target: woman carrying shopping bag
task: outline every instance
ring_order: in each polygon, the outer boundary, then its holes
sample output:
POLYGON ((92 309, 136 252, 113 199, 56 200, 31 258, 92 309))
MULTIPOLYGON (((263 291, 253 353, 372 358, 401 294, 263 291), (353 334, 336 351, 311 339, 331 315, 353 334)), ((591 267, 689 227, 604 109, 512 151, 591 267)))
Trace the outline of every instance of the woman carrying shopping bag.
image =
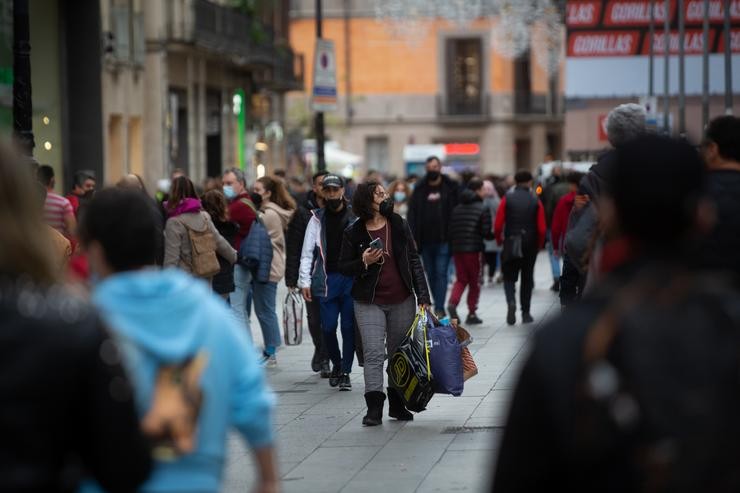
MULTIPOLYGON (((364 364, 365 398, 368 408, 362 424, 373 427, 382 423, 383 405, 385 400, 383 367, 386 354, 393 355, 414 320, 417 306, 428 307, 431 302, 425 275, 408 223, 399 215, 393 212, 394 203, 380 184, 371 181, 358 186, 353 198, 353 212, 360 218, 345 230, 340 257, 339 269, 342 274, 354 278, 352 292, 356 319, 364 347, 364 364)), ((388 388, 389 416, 401 420, 412 420, 413 416, 404 406, 400 395, 388 388)))
POLYGON ((262 331, 265 347, 263 354, 262 363, 269 368, 277 367, 276 350, 281 342, 281 334, 276 309, 277 283, 285 276, 285 232, 296 207, 296 203, 288 193, 282 181, 266 176, 258 179, 254 185, 254 192, 260 200, 261 219, 270 237, 273 250, 272 260, 268 282, 253 281, 253 298, 255 310, 262 331))

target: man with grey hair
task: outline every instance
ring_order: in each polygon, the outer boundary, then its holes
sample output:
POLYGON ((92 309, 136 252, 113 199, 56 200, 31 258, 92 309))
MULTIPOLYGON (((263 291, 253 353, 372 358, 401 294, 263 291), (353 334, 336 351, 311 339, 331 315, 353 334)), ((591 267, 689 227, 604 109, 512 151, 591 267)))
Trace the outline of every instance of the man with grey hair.
POLYGON ((647 112, 643 106, 635 103, 627 103, 618 106, 611 110, 607 117, 606 124, 607 136, 610 143, 614 148, 619 147, 625 143, 645 133, 647 126, 647 112))
MULTIPOLYGON (((256 217, 256 208, 251 199, 246 185, 246 181, 243 171, 237 168, 229 168, 222 176, 223 193, 229 202, 229 220, 238 224, 239 229, 234 238, 232 246, 238 251, 242 241, 246 238, 256 217)), ((251 285, 252 277, 250 271, 237 263, 234 267, 234 281, 235 289, 229 296, 229 302, 238 322, 246 329, 251 338, 251 332, 248 308, 250 304, 251 294, 251 285)))
POLYGON ((569 220, 565 241, 565 249, 560 286, 560 299, 562 308, 581 297, 586 282, 587 266, 589 262, 594 232, 598 223, 597 201, 602 194, 609 191, 607 177, 612 175, 611 171, 616 162, 616 149, 647 132, 647 113, 643 106, 633 103, 617 105, 608 115, 606 123, 607 136, 612 148, 603 153, 581 182, 569 220))

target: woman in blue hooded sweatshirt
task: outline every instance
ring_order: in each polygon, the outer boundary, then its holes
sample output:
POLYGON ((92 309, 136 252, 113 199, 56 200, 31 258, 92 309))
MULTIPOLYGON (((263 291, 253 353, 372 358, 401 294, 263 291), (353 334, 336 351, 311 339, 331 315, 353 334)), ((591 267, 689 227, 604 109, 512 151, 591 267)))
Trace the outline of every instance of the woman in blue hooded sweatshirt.
POLYGON ((267 387, 256 354, 224 303, 210 291, 206 283, 194 282, 190 276, 178 269, 153 269, 157 246, 162 240, 162 231, 155 211, 141 194, 119 189, 106 189, 93 198, 81 228, 80 237, 89 255, 90 267, 100 281, 94 288, 93 300, 118 340, 134 385, 137 405, 143 428, 155 442, 155 469, 141 492, 216 492, 220 489, 228 430, 233 427, 246 438, 254 452, 258 469, 257 492, 273 492, 279 489, 273 441, 272 414, 275 400, 267 387))

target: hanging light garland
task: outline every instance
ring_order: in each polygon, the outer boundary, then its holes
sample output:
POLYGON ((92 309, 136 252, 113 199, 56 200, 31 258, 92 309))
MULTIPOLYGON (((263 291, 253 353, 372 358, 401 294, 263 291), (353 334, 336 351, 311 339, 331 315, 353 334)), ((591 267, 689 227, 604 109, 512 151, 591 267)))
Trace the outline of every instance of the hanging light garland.
POLYGON ((533 52, 535 61, 544 68, 550 75, 556 72, 559 66, 565 30, 562 19, 562 15, 552 0, 374 0, 374 10, 376 19, 384 24, 393 36, 411 45, 415 45, 428 36, 432 19, 439 18, 461 28, 467 27, 477 19, 486 15, 492 15, 498 18, 491 31, 491 47, 495 52, 508 59, 513 59, 521 56, 529 50, 533 52))

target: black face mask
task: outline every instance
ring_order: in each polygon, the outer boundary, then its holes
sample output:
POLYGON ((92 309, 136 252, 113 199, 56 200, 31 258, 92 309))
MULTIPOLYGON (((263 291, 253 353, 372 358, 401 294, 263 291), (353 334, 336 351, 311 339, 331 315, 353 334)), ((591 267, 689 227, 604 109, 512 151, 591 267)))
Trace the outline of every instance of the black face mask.
POLYGON ((332 199, 325 199, 326 205, 331 211, 337 211, 341 206, 343 202, 343 198, 336 198, 332 199))
POLYGON ((250 195, 251 200, 255 206, 256 208, 260 208, 262 201, 262 196, 256 193, 257 192, 252 192, 250 195))
POLYGON ((383 217, 389 218, 394 211, 394 202, 392 198, 388 198, 382 201, 379 205, 379 212, 383 217))
POLYGON ((440 172, 438 171, 428 171, 427 174, 428 180, 433 181, 435 181, 440 176, 440 172))

